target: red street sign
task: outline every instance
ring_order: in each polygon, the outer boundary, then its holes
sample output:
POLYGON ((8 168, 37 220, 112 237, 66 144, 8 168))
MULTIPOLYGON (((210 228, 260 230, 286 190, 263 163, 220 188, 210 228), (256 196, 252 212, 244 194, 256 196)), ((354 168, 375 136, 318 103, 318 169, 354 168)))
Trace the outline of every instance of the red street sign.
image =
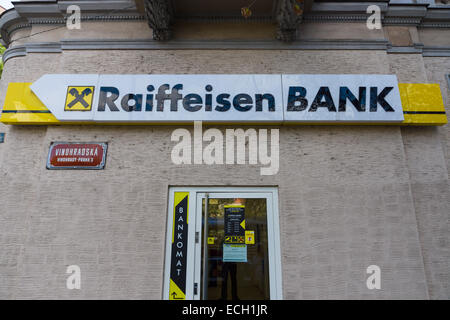
POLYGON ((64 143, 56 142, 51 144, 47 162, 47 169, 103 169, 105 165, 107 147, 107 143, 64 143))

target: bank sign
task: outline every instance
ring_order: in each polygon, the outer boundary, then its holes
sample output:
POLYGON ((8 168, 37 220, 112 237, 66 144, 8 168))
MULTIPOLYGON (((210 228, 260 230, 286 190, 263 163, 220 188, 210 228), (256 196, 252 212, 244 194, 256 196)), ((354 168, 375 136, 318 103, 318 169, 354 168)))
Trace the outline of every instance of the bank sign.
POLYGON ((244 75, 145 75, 49 74, 43 76, 34 83, 10 83, 0 121, 7 124, 115 123, 119 124, 134 123, 186 123, 194 121, 203 121, 213 123, 300 123, 313 124, 344 123, 369 124, 373 123, 423 125, 441 125, 447 123, 439 84, 399 84, 395 75, 244 75))
POLYGON ((399 90, 396 76, 390 75, 93 75, 61 75, 53 74, 44 76, 31 85, 31 89, 59 121, 132 122, 179 122, 196 120, 211 122, 280 122, 285 121, 354 122, 374 121, 387 122, 400 122, 404 120, 399 90))

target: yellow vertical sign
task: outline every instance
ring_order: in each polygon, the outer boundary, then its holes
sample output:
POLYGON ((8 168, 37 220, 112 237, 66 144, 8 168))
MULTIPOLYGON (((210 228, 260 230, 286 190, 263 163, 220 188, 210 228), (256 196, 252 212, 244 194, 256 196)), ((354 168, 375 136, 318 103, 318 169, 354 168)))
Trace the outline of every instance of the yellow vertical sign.
POLYGON ((187 253, 188 240, 189 192, 174 192, 174 203, 173 222, 172 235, 171 258, 170 273, 169 296, 169 300, 185 300, 186 296, 186 275, 187 253))

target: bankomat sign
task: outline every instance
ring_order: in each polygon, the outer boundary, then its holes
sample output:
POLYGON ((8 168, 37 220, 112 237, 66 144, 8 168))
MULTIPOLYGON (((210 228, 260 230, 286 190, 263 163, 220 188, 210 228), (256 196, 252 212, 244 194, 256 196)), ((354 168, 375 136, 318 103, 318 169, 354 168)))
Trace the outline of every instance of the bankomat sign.
POLYGON ((404 118, 397 79, 395 75, 107 75, 85 74, 49 74, 42 77, 30 86, 33 92, 57 120, 73 122, 128 122, 171 123, 196 121, 215 122, 276 122, 402 122, 404 118))

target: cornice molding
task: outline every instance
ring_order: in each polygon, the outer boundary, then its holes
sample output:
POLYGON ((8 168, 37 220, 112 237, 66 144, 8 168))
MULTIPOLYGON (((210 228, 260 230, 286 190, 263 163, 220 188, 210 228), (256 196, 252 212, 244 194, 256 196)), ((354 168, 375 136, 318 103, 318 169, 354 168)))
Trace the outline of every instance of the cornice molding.
MULTIPOLYGON (((104 22, 109 21, 118 21, 137 20, 135 21, 142 20, 140 21, 146 20, 144 16, 137 14, 116 14, 112 15, 81 15, 81 21, 100 21, 104 22)), ((31 25, 38 24, 66 24, 66 15, 65 17, 43 18, 39 17, 35 18, 29 18, 28 20, 31 25)))
POLYGON ((427 13, 421 22, 420 27, 437 28, 450 28, 450 5, 445 5, 447 6, 437 7, 433 6, 428 8, 427 13))
POLYGON ((54 0, 50 1, 14 2, 14 8, 22 17, 42 17, 61 16, 65 15, 69 6, 74 5, 78 5, 83 13, 94 14, 98 14, 114 12, 122 12, 139 13, 134 2, 135 1, 119 0, 112 1, 108 0, 74 1, 60 1, 54 0))
MULTIPOLYGON (((1 40, 5 46, 9 46, 13 33, 18 30, 32 27, 32 25, 65 25, 66 11, 68 6, 74 4, 79 5, 83 13, 81 17, 82 21, 143 21, 147 18, 136 7, 134 1, 120 0, 113 1, 107 0, 77 1, 56 1, 16 2, 15 8, 4 12, 0 17, 0 26, 1 40)), ((310 9, 303 16, 303 21, 323 23, 337 22, 342 23, 364 23, 368 17, 366 10, 369 5, 378 5, 381 10, 382 25, 393 25, 414 26, 424 28, 450 28, 450 5, 440 6, 425 4, 398 4, 385 1, 375 1, 373 2, 328 2, 313 3, 310 9)), ((199 20, 207 22, 238 21, 236 17, 187 17, 188 20, 199 20)), ((260 17, 256 19, 240 20, 250 23, 256 21, 274 21, 274 17, 260 17)))
POLYGON ((12 58, 16 57, 25 56, 27 55, 26 47, 23 45, 21 46, 17 46, 6 49, 2 57, 3 62, 5 62, 12 58))
POLYGON ((432 46, 434 47, 424 47, 423 50, 423 56, 426 57, 450 57, 450 46, 444 47, 436 47, 432 46))
POLYGON ((81 21, 117 21, 144 20, 145 18, 142 14, 137 11, 134 1, 122 0, 111 1, 107 0, 83 1, 67 1, 61 2, 54 0, 55 1, 17 2, 14 3, 14 8, 6 11, 0 16, 0 33, 2 37, 2 45, 9 46, 13 32, 25 28, 29 28, 33 25, 47 24, 62 25, 66 24, 67 12, 67 8, 71 5, 76 5, 80 7, 82 13, 81 17, 81 21))
POLYGON ((304 15, 304 20, 310 22, 317 22, 321 23, 338 22, 344 23, 353 22, 365 22, 367 19, 367 15, 359 14, 325 14, 313 13, 309 13, 304 15))
POLYGON ((11 47, 6 50, 3 56, 4 63, 14 57, 27 55, 29 53, 59 53, 66 50, 173 50, 183 50, 187 49, 208 50, 247 50, 251 49, 268 50, 386 50, 388 45, 387 40, 305 40, 286 43, 274 40, 264 41, 171 41, 161 42, 154 40, 143 39, 141 40, 90 40, 62 40, 58 42, 47 42, 27 43, 23 45, 11 47))
POLYGON ((62 40, 58 42, 47 42, 27 43, 23 45, 11 47, 6 50, 3 56, 3 62, 15 57, 25 56, 30 53, 59 53, 69 50, 184 50, 188 49, 203 50, 250 50, 254 49, 263 50, 380 50, 385 51, 390 54, 421 54, 425 57, 450 57, 450 47, 427 47, 420 43, 410 47, 394 47, 386 40, 305 40, 286 43, 274 40, 264 41, 172 41, 162 42, 154 40, 143 39, 139 40, 99 40, 88 39, 84 40, 62 40))
POLYGON ((381 10, 382 25, 403 25, 423 27, 446 28, 450 28, 450 6, 437 6, 424 3, 420 4, 403 4, 375 1, 373 2, 328 2, 313 3, 312 10, 305 14, 304 19, 306 21, 322 23, 332 22, 347 23, 355 22, 359 23, 367 21, 368 16, 367 9, 369 5, 377 5, 381 10))
POLYGON ((23 28, 27 28, 31 27, 31 25, 26 18, 20 16, 18 12, 13 9, 4 12, 0 17, 0 27, 1 41, 3 45, 7 47, 11 41, 11 37, 13 32, 23 28))

